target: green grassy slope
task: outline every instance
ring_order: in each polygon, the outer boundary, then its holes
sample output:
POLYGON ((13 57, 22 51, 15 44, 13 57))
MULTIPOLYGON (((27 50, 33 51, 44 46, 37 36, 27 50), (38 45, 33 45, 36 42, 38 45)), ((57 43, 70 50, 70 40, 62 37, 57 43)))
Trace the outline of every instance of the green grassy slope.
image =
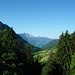
POLYGON ((49 42, 45 45, 41 48, 43 49, 50 49, 52 47, 56 46, 58 41, 58 39, 55 39, 49 42))
POLYGON ((46 62, 48 60, 49 56, 51 53, 52 52, 56 52, 57 48, 56 47, 52 47, 54 48, 48 49, 41 51, 36 52, 33 54, 35 59, 38 59, 39 62, 46 62))

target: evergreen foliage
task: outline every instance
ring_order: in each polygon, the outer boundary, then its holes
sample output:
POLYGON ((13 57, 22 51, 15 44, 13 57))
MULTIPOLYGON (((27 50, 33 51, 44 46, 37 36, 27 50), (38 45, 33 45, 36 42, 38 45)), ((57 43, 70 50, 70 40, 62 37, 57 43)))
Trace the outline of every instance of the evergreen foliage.
POLYGON ((71 75, 75 75, 75 52, 72 56, 70 67, 71 73, 71 75))
POLYGON ((72 52, 71 47, 71 38, 69 34, 68 35, 68 31, 67 30, 65 34, 62 33, 61 37, 60 35, 60 39, 58 45, 58 54, 57 52, 59 59, 58 61, 61 63, 63 69, 63 73, 62 71, 63 75, 69 75, 70 73, 70 67, 71 57, 72 53, 71 55, 72 52))
POLYGON ((62 69, 60 64, 59 64, 57 60, 58 58, 56 54, 57 53, 53 53, 53 51, 50 55, 48 60, 46 64, 43 68, 42 71, 42 75, 62 75, 61 72, 62 69))
POLYGON ((67 33, 69 32, 67 30, 64 34, 63 32, 59 39, 57 46, 57 50, 55 54, 52 53, 52 55, 51 53, 48 61, 44 67, 43 67, 42 71, 42 75, 75 75, 75 32, 71 34, 67 33))
MULTIPOLYGON (((34 75, 35 74, 34 71, 35 67, 34 64, 40 65, 35 69, 38 69, 38 71, 35 72, 38 72, 39 70, 39 67, 41 67, 41 64, 34 62, 33 57, 32 55, 30 46, 28 44, 26 45, 25 43, 25 49, 22 53, 21 49, 20 51, 21 47, 19 46, 19 42, 16 38, 14 34, 15 34, 15 33, 11 27, 9 30, 5 29, 4 30, 0 29, 0 75, 34 75)), ((39 73, 36 75, 39 75, 40 71, 39 73)))

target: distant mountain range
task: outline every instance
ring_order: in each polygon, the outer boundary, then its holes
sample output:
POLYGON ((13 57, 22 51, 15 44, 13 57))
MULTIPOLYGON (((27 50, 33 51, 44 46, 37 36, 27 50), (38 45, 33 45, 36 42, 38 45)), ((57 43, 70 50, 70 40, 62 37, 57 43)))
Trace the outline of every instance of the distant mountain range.
MULTIPOLYGON (((20 48, 23 50, 25 49, 25 45, 29 45, 31 51, 34 52, 42 50, 41 49, 37 47, 30 44, 20 36, 19 35, 15 33, 15 31, 13 32, 16 34, 14 34, 16 38, 19 43, 20 48)), ((1 30, 5 29, 9 30, 10 28, 7 24, 3 24, 0 20, 0 29, 3 29, 1 30)))
POLYGON ((19 35, 25 40, 31 44, 38 47, 42 48, 44 45, 53 40, 54 39, 52 39, 45 37, 36 37, 30 34, 26 33, 20 33, 22 34, 17 34, 19 35))
MULTIPOLYGON (((56 45, 58 41, 58 39, 52 39, 45 37, 36 37, 30 34, 26 33, 16 34, 15 32, 15 36, 16 38, 19 42, 20 46, 22 49, 22 51, 25 47, 23 46, 27 44, 29 45, 32 52, 40 51, 42 49, 40 48, 45 49, 50 48, 56 45)), ((3 24, 0 20, 0 29, 3 29, 1 30, 5 29, 9 30, 10 28, 7 24, 3 24)))
POLYGON ((58 39, 55 39, 49 42, 45 45, 41 48, 43 49, 50 49, 52 47, 56 46, 58 42, 58 39))

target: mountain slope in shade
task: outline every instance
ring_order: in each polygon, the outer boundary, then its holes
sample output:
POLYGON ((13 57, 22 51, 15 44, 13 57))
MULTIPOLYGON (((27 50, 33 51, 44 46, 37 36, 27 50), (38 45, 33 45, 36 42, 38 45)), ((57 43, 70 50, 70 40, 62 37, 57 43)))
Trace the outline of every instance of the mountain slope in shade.
POLYGON ((45 37, 36 37, 30 34, 26 33, 21 33, 23 34, 19 34, 22 38, 31 44, 38 47, 42 48, 42 46, 43 46, 48 43, 48 42, 52 40, 52 39, 45 37))
MULTIPOLYGON (((16 38, 19 43, 19 45, 22 51, 23 50, 25 49, 25 45, 29 45, 31 51, 34 52, 41 50, 41 49, 30 44, 25 40, 19 36, 19 35, 14 32, 14 34, 16 38)), ((0 20, 0 29, 3 29, 1 30, 5 29, 9 30, 10 28, 7 24, 3 24, 0 20)))
POLYGON ((10 28, 7 24, 3 24, 0 20, 0 29, 3 29, 1 30, 5 29, 9 30, 10 28))
POLYGON ((58 39, 55 39, 49 42, 45 45, 41 48, 43 49, 48 49, 57 45, 58 41, 58 39))

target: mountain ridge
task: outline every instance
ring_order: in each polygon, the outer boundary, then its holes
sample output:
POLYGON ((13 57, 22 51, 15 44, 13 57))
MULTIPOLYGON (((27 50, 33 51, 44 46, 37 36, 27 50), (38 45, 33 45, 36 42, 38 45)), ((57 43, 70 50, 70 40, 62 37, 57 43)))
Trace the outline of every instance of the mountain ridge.
MULTIPOLYGON (((32 45, 25 40, 20 36, 17 34, 16 33, 14 30, 14 34, 16 38, 19 43, 20 46, 23 50, 25 47, 25 45, 29 45, 30 48, 32 52, 35 52, 41 50, 40 48, 36 47, 33 45, 32 45)), ((0 20, 0 29, 4 30, 5 29, 9 30, 10 28, 7 24, 3 24, 0 20)))
POLYGON ((55 39, 49 42, 45 45, 41 48, 43 49, 50 49, 52 47, 56 46, 58 42, 58 39, 55 39))
POLYGON ((34 36, 28 33, 19 33, 21 34, 17 34, 19 35, 25 40, 31 44, 38 47, 43 48, 41 47, 49 42, 49 41, 54 40, 47 37, 38 36, 34 36))

